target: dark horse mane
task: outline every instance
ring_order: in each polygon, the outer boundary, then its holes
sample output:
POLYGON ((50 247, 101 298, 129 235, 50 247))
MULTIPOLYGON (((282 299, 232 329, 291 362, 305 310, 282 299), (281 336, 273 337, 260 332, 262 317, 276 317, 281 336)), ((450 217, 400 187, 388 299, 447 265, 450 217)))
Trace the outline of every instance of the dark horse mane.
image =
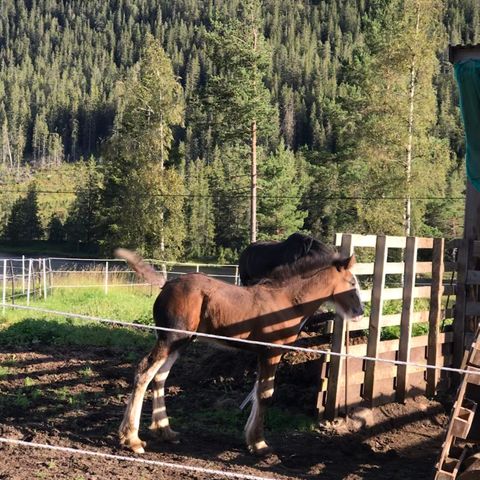
POLYGON ((264 241, 254 243, 248 246, 242 253, 239 260, 239 274, 243 285, 252 285, 260 283, 280 283, 296 275, 307 276, 312 271, 333 266, 338 259, 338 255, 335 250, 312 237, 299 233, 294 233, 283 241, 264 241))

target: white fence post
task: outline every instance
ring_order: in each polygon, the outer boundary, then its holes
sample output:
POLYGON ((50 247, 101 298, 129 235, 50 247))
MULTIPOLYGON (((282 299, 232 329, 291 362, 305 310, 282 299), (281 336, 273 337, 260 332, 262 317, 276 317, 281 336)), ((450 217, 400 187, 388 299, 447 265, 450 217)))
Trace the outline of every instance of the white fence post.
POLYGON ((49 270, 49 287, 51 292, 53 292, 53 275, 51 259, 52 258, 48 258, 49 270))
POLYGON ((239 279, 239 268, 237 265, 235 268, 235 285, 239 285, 240 284, 239 279))
POLYGON ((108 294, 108 280, 109 266, 109 262, 107 261, 105 265, 105 273, 104 290, 105 294, 108 294))
POLYGON ((164 277, 165 281, 167 281, 167 269, 166 264, 163 264, 162 267, 162 273, 164 277))
POLYGON ((199 273, 200 269, 200 267, 197 263, 196 268, 196 273, 199 273))
POLYGON ((3 315, 5 315, 6 309, 5 304, 6 306, 6 293, 7 273, 7 259, 4 259, 3 264, 3 279, 2 300, 2 304, 3 306, 2 311, 3 315))
POLYGON ((27 305, 31 304, 30 303, 31 282, 32 275, 33 259, 29 259, 28 269, 27 288, 27 305))
POLYGON ((46 264, 46 260, 44 257, 43 262, 43 278, 44 296, 45 301, 47 298, 47 283, 46 264))
POLYGON ((22 294, 25 294, 25 257, 26 256, 22 255, 22 294))

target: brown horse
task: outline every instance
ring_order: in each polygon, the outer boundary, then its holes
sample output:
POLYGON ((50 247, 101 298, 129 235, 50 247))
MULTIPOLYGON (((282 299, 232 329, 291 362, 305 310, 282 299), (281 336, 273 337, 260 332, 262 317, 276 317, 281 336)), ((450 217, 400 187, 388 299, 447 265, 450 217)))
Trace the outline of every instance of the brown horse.
MULTIPOLYGON (((363 313, 363 306, 360 298, 357 280, 350 270, 355 262, 354 257, 340 258, 333 251, 329 258, 313 259, 305 257, 283 269, 277 269, 273 278, 263 283, 248 287, 234 286, 201 274, 189 274, 165 283, 154 304, 153 313, 156 326, 191 331, 193 335, 159 330, 154 348, 138 365, 135 376, 133 392, 129 400, 119 431, 121 443, 128 446, 136 453, 143 453, 145 444, 138 435, 143 399, 149 384, 153 379, 153 407, 151 428, 162 440, 175 441, 178 435, 170 428, 164 400, 164 387, 167 376, 181 349, 199 332, 241 339, 261 341, 281 345, 292 345, 298 337, 303 318, 310 315, 325 301, 332 299, 338 312, 348 318, 359 318, 363 313)), ((264 436, 263 428, 265 408, 274 391, 274 379, 283 351, 275 348, 234 342, 230 342, 231 346, 255 351, 258 356, 258 371, 252 399, 252 409, 245 428, 247 446, 253 453, 262 454, 269 452, 264 436)), ((136 272, 150 282, 159 283, 159 274, 134 253, 120 248, 116 253, 118 257, 125 259, 136 272)))

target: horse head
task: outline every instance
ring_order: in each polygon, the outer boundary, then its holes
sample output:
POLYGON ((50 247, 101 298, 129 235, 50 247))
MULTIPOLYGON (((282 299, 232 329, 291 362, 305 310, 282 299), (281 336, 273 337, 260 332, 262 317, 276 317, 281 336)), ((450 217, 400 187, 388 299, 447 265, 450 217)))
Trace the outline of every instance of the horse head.
POLYGON ((351 271, 356 262, 354 255, 344 259, 336 259, 333 264, 336 268, 338 273, 338 278, 333 293, 333 298, 337 312, 341 314, 345 317, 354 321, 361 320, 364 312, 364 306, 361 300, 359 284, 356 277, 351 271))

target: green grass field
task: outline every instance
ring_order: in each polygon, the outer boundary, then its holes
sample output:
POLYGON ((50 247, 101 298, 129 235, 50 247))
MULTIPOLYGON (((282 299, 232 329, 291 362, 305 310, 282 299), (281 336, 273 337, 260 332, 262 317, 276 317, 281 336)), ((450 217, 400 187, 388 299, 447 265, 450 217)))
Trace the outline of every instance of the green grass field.
MULTIPOLYGON (((57 345, 81 345, 102 346, 122 349, 126 346, 140 348, 144 350, 152 344, 154 336, 150 331, 105 325, 94 321, 87 321, 38 312, 6 308, 5 316, 0 313, 0 345, 10 346, 37 343, 57 345)), ((123 288, 112 286, 106 295, 101 288, 57 289, 45 299, 37 297, 30 302, 30 306, 73 313, 143 324, 152 324, 152 307, 155 297, 144 291, 135 292, 130 288, 123 288)), ((15 302, 19 305, 25 305, 26 301, 23 297, 15 302)))

